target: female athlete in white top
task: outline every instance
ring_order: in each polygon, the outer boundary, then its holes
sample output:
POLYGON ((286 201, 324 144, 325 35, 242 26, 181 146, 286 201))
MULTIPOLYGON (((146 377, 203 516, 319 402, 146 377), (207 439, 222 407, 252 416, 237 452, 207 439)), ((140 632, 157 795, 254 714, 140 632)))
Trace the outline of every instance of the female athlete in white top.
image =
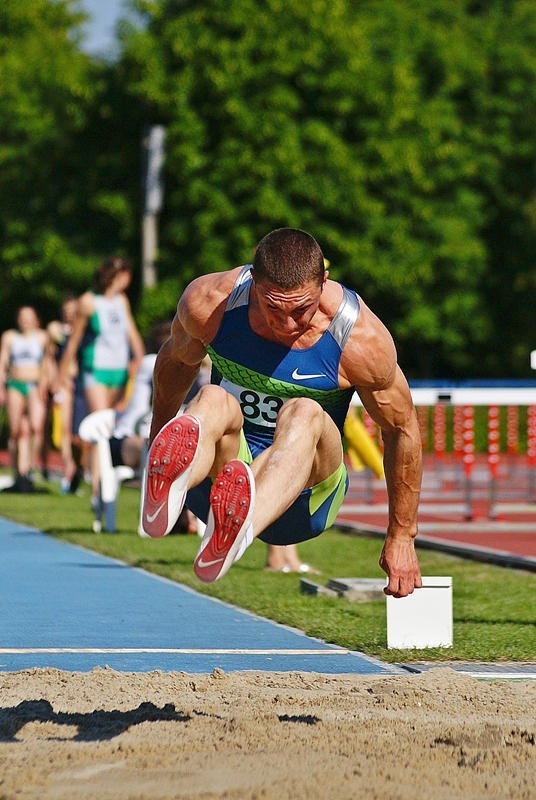
POLYGON ((42 449, 46 414, 46 402, 50 372, 49 366, 50 356, 50 343, 48 333, 41 328, 39 318, 34 308, 30 306, 21 306, 17 314, 17 329, 8 329, 2 336, 0 347, 0 403, 5 404, 8 420, 12 461, 15 477, 15 487, 27 492, 32 489, 30 474, 31 469, 35 468, 42 449))

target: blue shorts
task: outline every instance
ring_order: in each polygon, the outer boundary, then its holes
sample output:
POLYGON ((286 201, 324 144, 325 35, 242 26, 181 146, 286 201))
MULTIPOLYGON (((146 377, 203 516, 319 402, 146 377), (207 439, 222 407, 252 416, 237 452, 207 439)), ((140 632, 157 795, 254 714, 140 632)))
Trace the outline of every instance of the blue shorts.
MULTIPOLYGON (((341 463, 335 472, 318 484, 303 490, 286 512, 263 531, 258 538, 267 544, 285 545, 303 542, 319 535, 333 524, 348 488, 349 481, 341 450, 341 463)), ((206 523, 209 510, 209 496, 212 484, 211 478, 207 478, 199 485, 188 491, 186 505, 195 515, 206 523)), ((237 458, 249 464, 258 453, 254 453, 243 434, 237 458)))

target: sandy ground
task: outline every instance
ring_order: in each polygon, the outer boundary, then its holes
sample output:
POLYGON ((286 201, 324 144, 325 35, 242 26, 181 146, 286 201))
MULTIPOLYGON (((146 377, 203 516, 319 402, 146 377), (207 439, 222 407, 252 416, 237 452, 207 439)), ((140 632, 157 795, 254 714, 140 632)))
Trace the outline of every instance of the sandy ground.
POLYGON ((421 674, 390 677, 329 676, 306 673, 224 673, 218 670, 209 676, 154 672, 141 674, 99 669, 84 674, 42 669, 0 674, 0 799, 76 800, 86 798, 112 799, 233 798, 352 800, 359 798, 390 800, 489 798, 536 798, 536 682, 481 682, 443 667, 421 674))

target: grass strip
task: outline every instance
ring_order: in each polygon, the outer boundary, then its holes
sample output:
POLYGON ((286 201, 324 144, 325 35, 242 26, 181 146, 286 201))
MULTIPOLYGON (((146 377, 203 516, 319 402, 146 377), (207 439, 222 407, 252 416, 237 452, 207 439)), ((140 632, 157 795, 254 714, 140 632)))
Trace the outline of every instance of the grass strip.
MULTIPOLYGON (((117 534, 92 534, 88 486, 83 486, 79 495, 60 495, 56 483, 41 482, 35 493, 22 495, 3 492, 0 508, 3 516, 39 529, 59 539, 79 545, 181 583, 194 589, 345 648, 358 650, 390 662, 421 660, 531 661, 536 659, 536 574, 485 564, 427 550, 419 552, 423 575, 453 576, 454 647, 419 650, 388 650, 386 644, 385 600, 356 603, 343 599, 301 593, 299 575, 269 572, 264 569, 266 546, 257 541, 222 580, 212 585, 203 585, 193 573, 192 564, 199 542, 196 535, 171 535, 161 540, 142 539, 136 534, 139 494, 136 488, 123 487, 118 502, 117 534)), ((299 545, 301 558, 322 571, 312 580, 323 585, 331 578, 385 577, 377 564, 382 542, 375 538, 352 537, 332 529, 316 539, 299 545)))

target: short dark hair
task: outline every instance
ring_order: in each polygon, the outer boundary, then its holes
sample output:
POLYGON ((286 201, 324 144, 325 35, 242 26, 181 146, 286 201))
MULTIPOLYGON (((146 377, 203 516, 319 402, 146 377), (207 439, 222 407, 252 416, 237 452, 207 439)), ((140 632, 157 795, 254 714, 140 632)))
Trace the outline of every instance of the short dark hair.
POLYGON ((300 229, 286 228, 281 228, 273 231, 265 236, 259 243, 256 249, 253 261, 254 276, 258 281, 267 280, 284 289, 292 289, 313 281, 322 284, 325 270, 323 253, 318 243, 311 235, 300 229))
POLYGON ((117 274, 121 272, 127 272, 132 274, 132 265, 127 259, 116 255, 108 255, 96 270, 94 276, 94 281, 95 287, 99 293, 104 293, 112 283, 117 274))

